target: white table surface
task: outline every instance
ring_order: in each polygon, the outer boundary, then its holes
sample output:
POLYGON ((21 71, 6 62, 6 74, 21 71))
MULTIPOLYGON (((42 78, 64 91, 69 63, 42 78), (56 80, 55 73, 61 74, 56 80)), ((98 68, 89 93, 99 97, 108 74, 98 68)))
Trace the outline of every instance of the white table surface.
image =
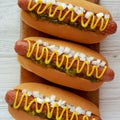
MULTIPOLYGON (((16 54, 14 51, 14 42, 19 39, 20 34, 19 15, 19 9, 17 5, 17 0, 0 0, 0 120, 11 120, 13 119, 10 115, 7 110, 7 104, 5 103, 4 96, 7 90, 8 90, 19 84, 20 72, 20 67, 16 59, 16 54)), ((105 7, 110 11, 113 16, 114 20, 118 23, 118 28, 117 33, 108 37, 107 40, 101 43, 101 52, 108 60, 110 66, 115 72, 115 80, 109 83, 106 83, 101 87, 100 92, 100 112, 103 119, 104 120, 120 120, 120 26, 120 0, 101 0, 101 5, 105 7)))

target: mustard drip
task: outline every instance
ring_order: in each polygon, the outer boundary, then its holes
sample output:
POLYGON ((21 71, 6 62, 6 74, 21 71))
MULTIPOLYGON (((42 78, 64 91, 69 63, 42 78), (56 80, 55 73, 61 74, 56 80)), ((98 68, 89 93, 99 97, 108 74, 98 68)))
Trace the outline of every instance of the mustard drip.
MULTIPOLYGON (((23 93, 18 103, 18 101, 17 101, 19 94, 20 90, 17 90, 16 93, 14 102, 13 107, 15 109, 19 109, 22 104, 22 103, 24 99, 24 108, 22 108, 26 111, 29 111, 31 106, 33 105, 31 104, 35 104, 35 112, 39 114, 40 112, 41 114, 45 105, 46 107, 46 115, 48 118, 52 118, 54 110, 56 110, 56 114, 55 119, 57 120, 61 120, 64 114, 66 115, 66 119, 64 120, 71 120, 76 119, 74 120, 79 120, 79 116, 77 112, 72 112, 72 114, 69 119, 69 108, 66 106, 62 108, 62 112, 60 113, 59 114, 59 109, 60 109, 57 103, 56 103, 51 107, 53 108, 51 108, 49 103, 47 102, 42 102, 39 106, 39 103, 38 103, 36 98, 35 98, 29 102, 28 100, 29 96, 25 93, 23 93)), ((89 117, 87 115, 83 115, 82 119, 80 120, 89 120, 89 117)), ((92 118, 92 120, 97 120, 94 118, 92 118)))
POLYGON ((51 18, 54 17, 58 10, 59 12, 58 19, 59 21, 63 21, 67 16, 68 14, 72 15, 70 17, 70 22, 74 23, 75 21, 76 23, 79 17, 81 19, 80 24, 83 28, 85 28, 89 26, 90 24, 90 27, 93 31, 96 28, 99 23, 101 23, 99 27, 100 32, 101 31, 104 31, 106 28, 108 24, 110 18, 103 19, 105 18, 101 17, 98 17, 96 21, 95 18, 96 18, 95 16, 97 15, 93 14, 90 16, 88 18, 85 22, 84 18, 84 14, 82 13, 75 15, 76 14, 72 8, 67 10, 63 16, 62 12, 63 14, 63 7, 59 5, 56 7, 54 11, 53 10, 53 4, 50 2, 46 4, 44 8, 42 8, 42 0, 38 0, 38 2, 36 2, 32 7, 32 0, 29 0, 28 9, 29 11, 33 11, 36 7, 38 7, 37 9, 37 13, 38 15, 43 14, 48 8, 49 10, 48 16, 51 18))
POLYGON ((29 59, 31 57, 34 51, 35 50, 36 50, 35 55, 35 59, 38 61, 42 59, 45 54, 45 58, 44 60, 45 64, 49 64, 52 60, 54 55, 54 57, 56 57, 55 65, 59 68, 62 67, 64 61, 66 61, 65 69, 68 70, 70 70, 75 62, 77 63, 75 70, 76 70, 76 73, 80 73, 84 70, 85 66, 87 67, 86 74, 86 75, 90 77, 90 76, 94 75, 93 74, 95 70, 95 77, 98 79, 100 79, 104 74, 107 68, 107 66, 104 66, 104 67, 101 73, 99 73, 99 71, 98 66, 94 65, 92 66, 92 70, 90 70, 90 65, 88 61, 84 61, 81 66, 80 63, 80 59, 77 57, 73 57, 72 61, 71 62, 70 64, 69 62, 69 58, 67 54, 62 54, 62 57, 60 62, 59 59, 59 55, 57 50, 52 51, 52 53, 49 57, 49 50, 48 48, 43 46, 41 53, 39 53, 40 47, 40 45, 36 42, 32 45, 30 41, 31 40, 27 40, 28 44, 28 50, 26 55, 29 59))

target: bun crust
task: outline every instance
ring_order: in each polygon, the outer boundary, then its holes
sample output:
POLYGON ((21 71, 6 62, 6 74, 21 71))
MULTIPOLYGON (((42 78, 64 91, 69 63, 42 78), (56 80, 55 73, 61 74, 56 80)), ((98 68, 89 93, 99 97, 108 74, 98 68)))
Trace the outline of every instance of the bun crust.
POLYGON ((72 41, 80 43, 90 44, 97 43, 101 41, 107 37, 107 35, 98 34, 94 32, 84 31, 82 31, 73 27, 67 25, 55 24, 46 20, 40 20, 42 19, 37 20, 32 17, 26 12, 22 10, 21 11, 21 19, 28 25, 39 31, 55 36, 61 38, 72 41))
POLYGON ((98 89, 103 83, 102 81, 96 82, 92 82, 88 80, 77 77, 71 77, 68 75, 62 72, 57 71, 59 70, 49 68, 43 67, 39 65, 34 63, 34 62, 30 60, 25 58, 25 57, 18 55, 17 58, 18 56, 18 60, 22 67, 31 72, 45 79, 54 83, 58 84, 72 88, 80 90, 88 91, 92 91, 98 89))

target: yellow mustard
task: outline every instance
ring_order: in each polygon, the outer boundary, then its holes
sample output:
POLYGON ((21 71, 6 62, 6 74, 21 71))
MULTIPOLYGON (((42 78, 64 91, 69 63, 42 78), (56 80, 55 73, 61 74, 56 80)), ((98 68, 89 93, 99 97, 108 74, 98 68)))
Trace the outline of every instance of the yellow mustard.
MULTIPOLYGON (((47 118, 51 118, 53 117, 53 113, 55 109, 56 111, 55 119, 58 120, 62 120, 62 118, 64 114, 66 115, 66 119, 64 120, 71 120, 76 119, 74 120, 79 120, 79 116, 77 112, 72 112, 72 114, 69 119, 69 108, 67 106, 63 107, 61 112, 59 112, 59 108, 60 109, 57 103, 56 103, 51 107, 53 108, 51 108, 49 103, 45 101, 41 103, 40 107, 38 101, 37 103, 37 98, 35 98, 29 102, 28 100, 29 96, 25 93, 23 93, 18 103, 18 99, 17 101, 19 94, 19 90, 17 90, 16 93, 14 102, 13 107, 15 109, 19 109, 22 104, 22 103, 24 99, 24 108, 22 108, 26 111, 29 111, 31 106, 33 105, 31 104, 35 104, 35 112, 39 114, 40 112, 41 114, 45 105, 46 107, 46 112, 47 110, 46 114, 47 118)), ((89 117, 87 115, 83 115, 83 116, 81 120, 89 120, 89 117)), ((92 118, 92 120, 97 120, 94 118, 92 118)))
POLYGON ((65 67, 66 70, 70 70, 75 62, 77 63, 75 70, 76 70, 76 73, 80 73, 84 70, 85 66, 87 68, 86 71, 86 75, 90 77, 91 75, 92 77, 93 73, 95 73, 94 77, 97 77, 95 78, 100 79, 104 74, 107 69, 107 65, 106 67, 105 65, 101 73, 99 73, 99 69, 98 66, 94 65, 92 65, 92 69, 90 69, 90 65, 88 61, 83 61, 82 64, 83 65, 81 65, 79 57, 73 57, 72 61, 71 62, 70 64, 69 62, 69 58, 67 54, 62 54, 61 60, 59 63, 59 55, 57 50, 52 51, 52 53, 49 57, 49 49, 46 47, 45 46, 43 47, 41 52, 39 56, 40 45, 37 42, 37 40, 34 44, 33 42, 33 46, 30 41, 31 40, 27 40, 28 44, 28 50, 26 55, 29 59, 31 57, 34 51, 35 50, 36 50, 35 54, 35 58, 37 61, 41 60, 44 56, 45 53, 45 58, 44 60, 45 64, 49 64, 52 60, 54 55, 54 57, 56 57, 55 65, 59 68, 62 67, 64 60, 66 64, 65 67))
POLYGON ((57 5, 57 6, 54 10, 53 12, 53 3, 50 2, 46 4, 45 5, 42 9, 42 4, 43 4, 42 0, 38 0, 38 2, 36 2, 33 6, 32 4, 32 0, 29 0, 28 9, 30 11, 32 11, 37 8, 37 14, 39 14, 39 15, 44 13, 47 9, 49 9, 48 16, 51 18, 53 18, 57 12, 58 11, 59 11, 58 18, 59 21, 63 21, 68 15, 68 14, 72 15, 70 17, 70 22, 74 23, 75 22, 80 18, 81 19, 80 24, 83 28, 85 28, 89 26, 90 24, 90 27, 93 31, 96 28, 99 23, 100 23, 99 29, 100 31, 104 31, 106 28, 108 24, 110 18, 108 18, 104 19, 101 15, 99 18, 98 16, 96 21, 96 16, 94 13, 89 16, 88 19, 85 20, 84 18, 84 14, 82 13, 80 13, 76 15, 76 14, 73 9, 73 8, 68 9, 64 14, 63 16, 63 10, 64 10, 62 6, 61 5, 57 5))

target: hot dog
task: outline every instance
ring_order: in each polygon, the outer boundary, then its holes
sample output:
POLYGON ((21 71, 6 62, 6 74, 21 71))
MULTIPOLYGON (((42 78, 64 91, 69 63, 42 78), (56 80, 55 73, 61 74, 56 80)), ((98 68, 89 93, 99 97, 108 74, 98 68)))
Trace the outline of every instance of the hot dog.
POLYGON ((85 0, 75 1, 77 0, 58 0, 60 1, 52 0, 46 0, 48 1, 42 0, 18 0, 18 4, 22 10, 21 13, 21 17, 24 22, 30 26, 38 30, 48 34, 76 42, 89 44, 96 43, 97 43, 103 40, 107 35, 112 34, 116 32, 117 27, 116 23, 112 20, 112 17, 110 13, 106 10, 100 6, 97 5, 93 3, 91 3, 85 0))
POLYGON ((26 83, 19 85, 12 90, 9 90, 6 94, 5 99, 9 106, 9 111, 13 117, 17 120, 41 120, 85 120, 101 120, 98 109, 94 104, 83 98, 74 94, 55 87, 42 84, 34 83, 26 83))
POLYGON ((95 90, 101 86, 103 82, 110 81, 114 78, 114 74, 113 70, 108 67, 108 64, 106 59, 101 55, 92 50, 82 46, 65 41, 54 39, 38 37, 29 37, 31 38, 26 38, 23 40, 18 40, 15 45, 15 50, 18 54, 18 60, 22 66, 23 67, 29 71, 30 71, 45 79, 58 84, 77 89, 81 90, 90 91, 95 90))

